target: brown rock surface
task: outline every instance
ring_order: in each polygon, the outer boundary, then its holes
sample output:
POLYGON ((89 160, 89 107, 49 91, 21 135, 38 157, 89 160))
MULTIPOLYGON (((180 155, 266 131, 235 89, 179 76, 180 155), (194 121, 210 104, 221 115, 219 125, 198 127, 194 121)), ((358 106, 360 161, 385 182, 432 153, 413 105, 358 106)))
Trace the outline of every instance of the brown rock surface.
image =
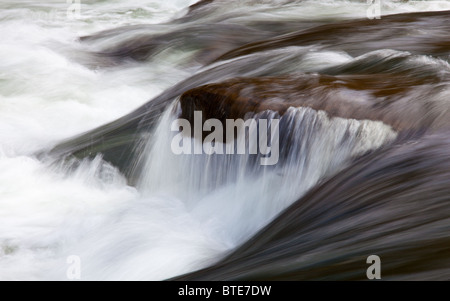
POLYGON ((431 84, 435 79, 418 78, 381 74, 369 75, 335 76, 312 74, 302 74, 304 75, 254 78, 238 78, 223 82, 205 85, 189 90, 182 94, 180 100, 182 111, 182 117, 192 121, 194 110, 202 110, 204 119, 215 118, 220 120, 244 118, 247 113, 252 112, 257 113, 267 110, 276 111, 282 115, 290 107, 309 107, 316 110, 323 110, 333 117, 351 118, 360 120, 364 119, 382 121, 397 130, 410 129, 417 129, 442 126, 448 122, 450 102, 438 102, 430 96, 430 99, 425 98, 430 92, 431 84))

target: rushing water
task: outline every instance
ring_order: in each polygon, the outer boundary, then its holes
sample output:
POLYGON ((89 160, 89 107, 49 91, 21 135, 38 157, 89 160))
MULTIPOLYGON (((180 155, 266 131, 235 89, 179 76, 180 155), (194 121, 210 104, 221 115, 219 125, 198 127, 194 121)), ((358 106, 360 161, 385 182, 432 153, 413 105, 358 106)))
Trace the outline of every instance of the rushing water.
MULTIPOLYGON (((427 82, 402 96, 408 99, 410 93, 430 97, 430 105, 445 122, 449 68, 447 59, 392 49, 375 50, 373 44, 360 54, 346 49, 321 47, 321 42, 274 49, 207 65, 227 51, 251 42, 290 33, 289 22, 305 29, 331 22, 366 17, 368 5, 363 1, 217 1, 185 17, 193 0, 146 1, 81 1, 79 15, 72 17, 67 13, 71 6, 64 1, 5 1, 0 2, 0 280, 16 280, 67 279, 67 256, 76 255, 81 259, 82 280, 105 280, 164 279, 206 267, 220 260, 231 250, 243 243, 316 184, 346 167, 352 158, 394 140, 398 132, 380 121, 349 119, 329 116, 324 112, 301 107, 291 108, 281 118, 280 162, 275 168, 255 165, 255 158, 248 155, 174 155, 170 149, 170 124, 179 112, 178 94, 196 86, 240 76, 259 76, 322 71, 328 74, 353 74, 373 72, 417 76, 416 67, 421 67, 419 74, 440 80, 439 85, 427 82), (51 154, 37 155, 65 140, 132 113, 147 101, 166 92, 168 101, 156 116, 157 124, 139 138, 141 147, 132 160, 139 168, 132 183, 112 164, 95 155, 72 164, 51 154), (162 40, 138 47, 135 43, 159 34, 162 40), (278 21, 278 26, 263 24, 278 21)), ((381 11, 383 15, 407 12, 450 10, 450 1, 384 1, 381 11)), ((362 97, 367 92, 362 91, 344 97, 362 97)))

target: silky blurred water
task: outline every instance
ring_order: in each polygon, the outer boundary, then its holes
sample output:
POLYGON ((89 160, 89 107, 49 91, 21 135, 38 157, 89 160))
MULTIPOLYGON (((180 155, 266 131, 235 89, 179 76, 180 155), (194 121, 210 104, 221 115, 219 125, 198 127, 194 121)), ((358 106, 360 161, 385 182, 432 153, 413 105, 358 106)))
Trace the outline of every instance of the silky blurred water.
MULTIPOLYGON (((151 28, 156 32, 167 32, 185 26, 168 22, 184 15, 192 0, 148 1, 81 1, 80 12, 74 19, 66 14, 71 5, 64 1, 3 1, 0 6, 0 280, 35 280, 48 279, 67 280, 67 256, 74 255, 81 257, 81 280, 104 280, 163 279, 206 266, 218 260, 227 251, 241 243, 323 177, 342 168, 350 157, 361 151, 374 148, 396 136, 391 128, 379 122, 348 120, 328 117, 322 112, 292 108, 288 115, 298 136, 294 150, 279 168, 268 170, 246 170, 244 158, 226 157, 177 157, 168 151, 169 122, 174 117, 172 109, 167 110, 143 156, 145 168, 138 187, 131 187, 118 170, 98 157, 92 160, 86 159, 74 169, 37 159, 34 154, 72 136, 94 128, 127 114, 164 90, 203 69, 201 65, 192 61, 190 51, 173 51, 158 54, 157 58, 143 62, 134 62, 101 68, 88 63, 92 58, 92 53, 116 42, 115 38, 90 44, 81 44, 77 38, 122 26, 167 23, 151 28), (312 124, 307 131, 304 127, 304 117, 312 124)), ((221 18, 232 24, 244 24, 250 21, 285 20, 335 20, 366 16, 367 4, 363 1, 245 1, 216 1, 205 15, 189 22, 200 24, 221 18)), ((353 58, 346 53, 312 50, 299 64, 299 71, 313 71, 350 62, 353 58)), ((450 9, 450 1, 385 1, 382 14, 414 11, 450 9)))

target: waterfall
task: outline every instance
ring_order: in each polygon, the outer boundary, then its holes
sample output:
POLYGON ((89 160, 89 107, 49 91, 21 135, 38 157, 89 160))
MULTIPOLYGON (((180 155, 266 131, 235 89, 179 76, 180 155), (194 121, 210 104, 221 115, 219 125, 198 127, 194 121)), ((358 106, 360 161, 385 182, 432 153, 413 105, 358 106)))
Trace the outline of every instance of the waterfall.
MULTIPOLYGON (((146 195, 157 195, 180 199, 190 212, 213 228, 217 228, 223 240, 227 241, 230 246, 236 246, 269 221, 282 210, 300 197, 309 189, 322 180, 336 173, 345 166, 351 158, 377 148, 396 137, 396 133, 388 126, 380 122, 328 117, 325 112, 300 107, 296 108, 292 107, 282 116, 272 112, 265 112, 247 116, 256 120, 265 119, 279 119, 280 143, 280 158, 278 164, 272 165, 260 165, 261 154, 216 154, 174 154, 171 148, 171 141, 176 133, 170 131, 171 124, 178 116, 179 106, 175 103, 165 112, 152 138, 148 143, 142 155, 145 159, 138 160, 144 165, 138 188, 146 195)), ((192 147, 201 142, 191 137, 192 147)), ((249 146, 248 136, 240 136, 235 139, 244 139, 249 146)))

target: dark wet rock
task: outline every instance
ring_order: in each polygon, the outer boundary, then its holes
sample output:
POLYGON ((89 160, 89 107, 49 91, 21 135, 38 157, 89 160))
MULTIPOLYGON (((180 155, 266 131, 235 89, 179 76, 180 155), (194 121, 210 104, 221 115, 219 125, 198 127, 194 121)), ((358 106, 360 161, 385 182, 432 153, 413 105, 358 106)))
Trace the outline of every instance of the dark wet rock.
POLYGON ((298 53, 293 54, 282 52, 262 57, 248 58, 241 58, 198 73, 168 89, 132 112, 114 121, 61 142, 52 148, 40 152, 38 156, 49 156, 59 161, 67 158, 68 160, 90 158, 100 155, 108 162, 119 169, 127 178, 130 184, 134 184, 139 175, 142 164, 136 161, 142 150, 142 145, 151 138, 151 134, 165 109, 183 93, 188 90, 215 81, 227 80, 239 76, 256 76, 282 74, 291 71, 292 61, 298 60, 298 53), (259 66, 261 60, 274 62, 266 64, 263 68, 254 68, 255 64, 259 66))
MULTIPOLYGON (((409 64, 415 58, 408 54, 370 53, 347 63, 321 70, 321 75, 296 75, 296 79, 286 75, 299 71, 298 62, 309 53, 309 49, 274 49, 285 46, 284 40, 298 41, 297 33, 257 45, 269 45, 274 51, 262 52, 228 61, 198 73, 174 86, 134 111, 115 121, 62 142, 50 150, 43 151, 40 155, 49 155, 55 158, 80 158, 93 157, 99 154, 107 161, 120 169, 132 184, 137 177, 140 164, 136 160, 141 152, 143 143, 148 140, 163 111, 178 97, 190 89, 195 89, 184 94, 181 101, 184 117, 197 108, 205 111, 206 115, 221 119, 226 118, 243 117, 245 112, 271 109, 283 113, 289 105, 309 106, 314 109, 327 111, 329 115, 347 118, 380 120, 397 129, 440 127, 448 123, 449 108, 447 98, 438 99, 435 95, 449 90, 448 83, 448 66, 427 65, 420 56, 414 64, 409 64), (255 79, 235 79, 225 83, 222 82, 238 77, 258 77, 255 79), (205 87, 199 87, 210 83, 218 83, 205 87)), ((221 40, 230 47, 248 41, 246 35, 255 30, 263 32, 258 38, 268 35, 278 35, 282 32, 289 32, 303 23, 262 22, 253 24, 246 29, 241 25, 221 27, 204 24, 191 32, 155 35, 145 33, 150 27, 142 25, 130 26, 107 31, 84 39, 86 43, 101 42, 119 35, 124 36, 123 45, 104 52, 102 60, 109 56, 116 63, 128 58, 145 59, 151 53, 156 53, 168 47, 194 47, 202 60, 209 61, 224 49, 221 40), (196 38, 196 30, 203 32, 202 37, 196 38)), ((342 36, 326 33, 326 28, 333 28, 335 24, 321 26, 301 32, 310 36, 311 43, 323 36, 325 43, 337 43, 332 47, 339 48, 344 45, 365 51, 370 43, 341 43, 339 39, 350 39, 354 30, 351 24, 366 24, 369 32, 381 25, 381 33, 389 31, 386 24, 399 26, 398 31, 413 19, 413 25, 419 22, 437 25, 425 31, 434 42, 448 23, 442 23, 449 12, 390 15, 374 21, 363 20, 338 23, 336 29, 342 36), (351 34, 343 34, 347 29, 351 34)), ((440 51, 446 47, 448 35, 446 30, 439 43, 440 51)), ((365 39, 362 29, 357 28, 355 39, 365 39)), ((411 43, 409 45, 426 50, 429 44, 411 43)), ((165 31, 163 24, 153 32, 165 31)), ((415 35, 406 35, 407 40, 415 35)))
POLYGON ((316 24, 316 22, 293 21, 288 23, 271 21, 261 22, 251 22, 247 24, 223 23, 182 23, 180 19, 176 21, 181 24, 163 24, 126 26, 97 33, 93 35, 81 37, 79 41, 88 45, 97 43, 101 44, 101 50, 91 52, 94 67, 96 60, 98 67, 105 67, 117 65, 131 61, 143 61, 151 59, 163 51, 178 51, 193 52, 192 59, 201 64, 208 64, 227 52, 251 42, 255 42, 290 32, 316 24))
MULTIPOLYGON (((279 21, 254 21, 242 22, 227 21, 234 16, 223 16, 219 15, 212 19, 201 20, 203 13, 202 8, 210 5, 203 4, 185 16, 167 23, 146 25, 133 25, 107 30, 79 38, 80 42, 90 47, 94 45, 93 49, 90 53, 92 62, 88 65, 92 67, 106 67, 118 65, 132 61, 140 62, 151 59, 163 51, 177 51, 192 52, 192 60, 201 64, 209 64, 225 53, 249 43, 265 40, 299 30, 316 26, 324 22, 316 21, 293 20, 289 22, 279 21)), ((209 10, 206 15, 210 14, 209 10)))
POLYGON ((214 0, 201 0, 189 6, 188 10, 188 14, 190 14, 194 12, 196 10, 203 8, 209 4, 213 3, 214 0))

